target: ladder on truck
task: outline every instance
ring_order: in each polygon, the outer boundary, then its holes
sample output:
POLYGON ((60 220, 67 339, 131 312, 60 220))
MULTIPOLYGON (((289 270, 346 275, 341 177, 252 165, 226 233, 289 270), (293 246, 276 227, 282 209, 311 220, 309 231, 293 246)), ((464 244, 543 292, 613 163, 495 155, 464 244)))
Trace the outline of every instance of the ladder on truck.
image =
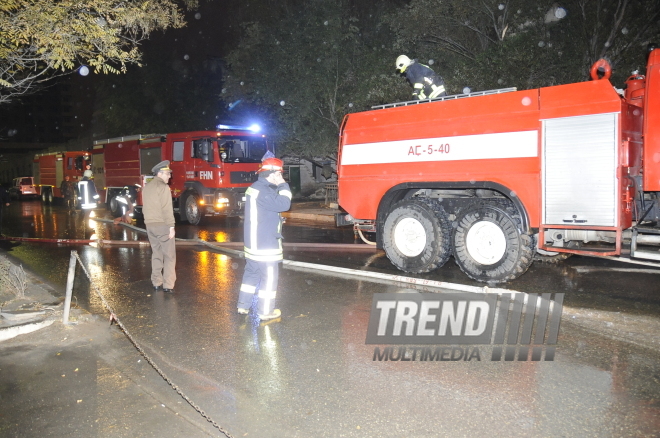
POLYGON ((490 90, 468 93, 451 95, 430 99, 417 100, 372 106, 371 109, 382 109, 413 105, 432 102, 451 100, 473 97, 513 92, 518 91, 516 87, 490 90))

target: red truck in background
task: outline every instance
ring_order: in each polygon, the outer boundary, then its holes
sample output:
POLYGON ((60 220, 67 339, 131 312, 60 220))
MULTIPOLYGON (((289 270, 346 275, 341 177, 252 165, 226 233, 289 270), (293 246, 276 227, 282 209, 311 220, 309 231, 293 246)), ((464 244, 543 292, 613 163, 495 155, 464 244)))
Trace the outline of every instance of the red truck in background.
POLYGON ((645 75, 635 73, 626 81, 625 92, 619 92, 610 84, 611 67, 602 59, 591 68, 591 81, 522 91, 506 89, 379 106, 370 111, 348 114, 341 125, 338 168, 338 203, 349 214, 343 219, 360 230, 375 232, 377 246, 384 249, 391 262, 404 272, 423 273, 442 266, 452 255, 462 271, 474 280, 497 283, 511 280, 523 274, 536 256, 564 258, 571 254, 606 256, 623 256, 624 239, 630 245, 630 257, 660 260, 660 252, 655 247, 660 241, 660 49, 650 50, 645 75))
POLYGON ((61 152, 44 153, 35 155, 33 162, 33 171, 34 183, 37 190, 37 195, 41 197, 42 201, 46 203, 52 203, 54 199, 63 197, 60 191, 60 186, 65 177, 69 176, 71 181, 75 183, 81 179, 84 171, 90 163, 90 153, 82 151, 65 151, 61 152))
POLYGON ((227 127, 212 131, 200 131, 166 134, 135 135, 95 141, 92 150, 92 169, 95 176, 94 181, 102 202, 106 202, 115 217, 120 215, 120 208, 115 198, 125 186, 134 191, 133 199, 137 200, 136 211, 141 212, 142 201, 139 188, 144 186, 153 176, 150 169, 163 160, 169 160, 172 173, 170 184, 174 209, 181 219, 197 226, 208 216, 239 216, 243 211, 245 190, 256 180, 262 157, 269 150, 273 152, 264 135, 239 127, 227 127))

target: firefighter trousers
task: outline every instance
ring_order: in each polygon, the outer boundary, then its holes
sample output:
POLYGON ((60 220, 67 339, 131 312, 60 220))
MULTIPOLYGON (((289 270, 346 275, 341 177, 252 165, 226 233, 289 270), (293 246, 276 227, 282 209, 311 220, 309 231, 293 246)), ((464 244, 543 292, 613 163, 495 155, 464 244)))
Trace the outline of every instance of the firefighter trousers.
POLYGON ((279 273, 279 265, 282 260, 265 262, 246 259, 246 264, 239 295, 239 298, 237 307, 241 309, 248 309, 251 307, 254 295, 258 292, 258 300, 257 313, 260 315, 267 315, 272 313, 275 308, 275 302, 279 273))
POLYGON ((147 233, 152 251, 152 259, 151 257, 152 266, 151 281, 154 286, 162 286, 167 289, 173 289, 176 279, 175 267, 176 261, 176 257, 175 238, 169 239, 170 226, 165 225, 146 225, 147 233))

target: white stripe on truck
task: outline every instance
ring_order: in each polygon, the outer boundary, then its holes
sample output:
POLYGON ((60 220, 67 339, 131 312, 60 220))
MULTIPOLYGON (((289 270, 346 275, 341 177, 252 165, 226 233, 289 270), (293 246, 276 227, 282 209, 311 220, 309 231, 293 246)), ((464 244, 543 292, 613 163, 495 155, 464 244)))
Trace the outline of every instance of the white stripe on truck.
POLYGON ((344 144, 342 151, 341 165, 429 162, 486 159, 526 158, 538 156, 538 130, 526 131, 459 136, 356 144, 344 144))

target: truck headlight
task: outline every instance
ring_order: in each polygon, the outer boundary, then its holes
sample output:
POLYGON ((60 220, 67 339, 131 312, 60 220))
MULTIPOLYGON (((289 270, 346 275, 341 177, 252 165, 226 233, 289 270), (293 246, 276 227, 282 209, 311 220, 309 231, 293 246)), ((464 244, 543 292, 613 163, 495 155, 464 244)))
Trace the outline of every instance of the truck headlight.
POLYGON ((216 201, 216 208, 222 208, 228 206, 230 202, 229 198, 225 197, 218 197, 216 201))

